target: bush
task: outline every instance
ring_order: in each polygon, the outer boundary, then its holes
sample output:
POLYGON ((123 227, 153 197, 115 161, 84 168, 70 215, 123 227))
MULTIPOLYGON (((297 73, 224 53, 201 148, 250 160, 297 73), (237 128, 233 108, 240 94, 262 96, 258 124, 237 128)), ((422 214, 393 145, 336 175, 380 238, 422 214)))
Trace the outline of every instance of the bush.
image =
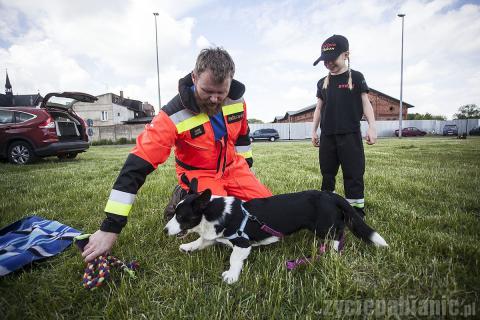
POLYGON ((130 144, 134 144, 136 143, 136 139, 135 138, 131 139, 128 139, 124 137, 122 137, 115 141, 108 139, 103 139, 97 140, 92 142, 91 145, 95 146, 102 145, 117 145, 130 144))

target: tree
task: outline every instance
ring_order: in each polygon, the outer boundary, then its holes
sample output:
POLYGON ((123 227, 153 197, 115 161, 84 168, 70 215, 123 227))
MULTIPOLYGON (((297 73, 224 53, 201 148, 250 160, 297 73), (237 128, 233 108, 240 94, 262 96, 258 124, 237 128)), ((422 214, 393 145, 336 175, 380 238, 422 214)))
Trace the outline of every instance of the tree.
POLYGON ((458 113, 454 114, 454 118, 457 119, 479 119, 480 117, 480 108, 475 104, 467 104, 469 105, 464 105, 460 107, 459 106, 458 113))
POLYGON ((423 114, 417 113, 412 114, 408 114, 407 119, 408 120, 446 120, 446 116, 438 115, 433 115, 427 112, 428 113, 423 114))
POLYGON ((250 119, 248 119, 248 123, 251 124, 261 124, 265 123, 261 120, 252 118, 250 119))
POLYGON ((467 104, 469 105, 464 105, 460 107, 459 106, 458 113, 454 114, 454 118, 457 119, 466 119, 465 129, 465 133, 461 135, 463 136, 462 137, 466 138, 468 130, 468 119, 476 119, 480 118, 480 108, 475 104, 467 104))

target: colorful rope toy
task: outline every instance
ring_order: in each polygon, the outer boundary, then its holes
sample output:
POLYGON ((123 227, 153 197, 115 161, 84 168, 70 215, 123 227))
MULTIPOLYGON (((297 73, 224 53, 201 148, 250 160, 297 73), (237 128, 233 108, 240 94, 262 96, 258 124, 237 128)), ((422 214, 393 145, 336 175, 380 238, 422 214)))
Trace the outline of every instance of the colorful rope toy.
MULTIPOLYGON (((109 279, 111 267, 115 267, 127 273, 131 278, 135 279, 135 270, 139 269, 139 264, 135 260, 127 264, 114 256, 110 255, 105 256, 101 255, 94 259, 94 261, 87 263, 82 280, 83 287, 90 290, 101 286, 109 279)), ((88 241, 91 234, 83 234, 74 238, 74 242, 79 249, 83 252, 84 248, 88 241)))
POLYGON ((119 259, 111 255, 106 256, 100 256, 96 258, 93 262, 88 263, 84 273, 82 282, 85 289, 94 289, 101 286, 109 279, 110 275, 110 271, 111 267, 116 267, 125 272, 132 278, 135 279, 135 270, 139 269, 139 265, 135 260, 128 264, 126 264, 119 259))

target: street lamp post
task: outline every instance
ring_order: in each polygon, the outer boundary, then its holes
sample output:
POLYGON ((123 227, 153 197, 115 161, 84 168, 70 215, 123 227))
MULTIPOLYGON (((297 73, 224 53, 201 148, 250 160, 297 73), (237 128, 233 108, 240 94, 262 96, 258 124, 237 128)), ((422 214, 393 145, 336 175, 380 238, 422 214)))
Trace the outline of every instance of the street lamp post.
POLYGON ((403 109, 403 54, 404 34, 404 20, 405 14, 398 14, 398 15, 402 20, 402 31, 401 52, 401 73, 400 94, 400 98, 399 119, 399 138, 403 137, 402 136, 402 129, 403 109))
POLYGON ((157 79, 158 93, 159 109, 162 107, 161 102, 160 86, 159 69, 158 50, 158 44, 157 25, 157 17, 159 14, 157 13, 153 13, 155 22, 155 29, 156 47, 156 53, 157 71, 157 79))

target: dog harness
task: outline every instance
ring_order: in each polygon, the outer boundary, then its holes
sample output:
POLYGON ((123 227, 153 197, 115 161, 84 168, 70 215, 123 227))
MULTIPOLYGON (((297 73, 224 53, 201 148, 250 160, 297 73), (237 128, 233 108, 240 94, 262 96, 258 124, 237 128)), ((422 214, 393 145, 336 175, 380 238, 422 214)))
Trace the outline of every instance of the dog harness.
POLYGON ((229 236, 223 237, 229 240, 231 240, 240 237, 247 239, 245 240, 250 240, 249 236, 244 232, 245 227, 249 219, 250 220, 254 221, 261 225, 260 229, 265 232, 270 234, 271 235, 279 238, 283 238, 284 234, 271 228, 264 223, 259 220, 254 216, 249 213, 244 207, 244 202, 242 202, 241 206, 242 212, 244 216, 239 228, 236 232, 229 236))
MULTIPOLYGON (((249 241, 250 239, 248 235, 244 231, 246 225, 249 220, 255 221, 261 225, 260 229, 276 237, 283 238, 284 234, 271 228, 254 216, 249 213, 245 208, 242 200, 241 206, 242 212, 244 216, 238 230, 229 236, 225 236, 224 238, 230 240, 240 237, 244 238, 249 241)), ((285 261, 285 266, 289 271, 294 269, 300 266, 305 264, 312 263, 315 259, 311 257, 305 257, 292 260, 285 261)), ((337 251, 340 253, 343 251, 345 240, 345 235, 343 232, 340 237, 337 251)), ((319 253, 316 257, 317 259, 327 252, 327 247, 325 243, 322 243, 319 248, 319 253)))

